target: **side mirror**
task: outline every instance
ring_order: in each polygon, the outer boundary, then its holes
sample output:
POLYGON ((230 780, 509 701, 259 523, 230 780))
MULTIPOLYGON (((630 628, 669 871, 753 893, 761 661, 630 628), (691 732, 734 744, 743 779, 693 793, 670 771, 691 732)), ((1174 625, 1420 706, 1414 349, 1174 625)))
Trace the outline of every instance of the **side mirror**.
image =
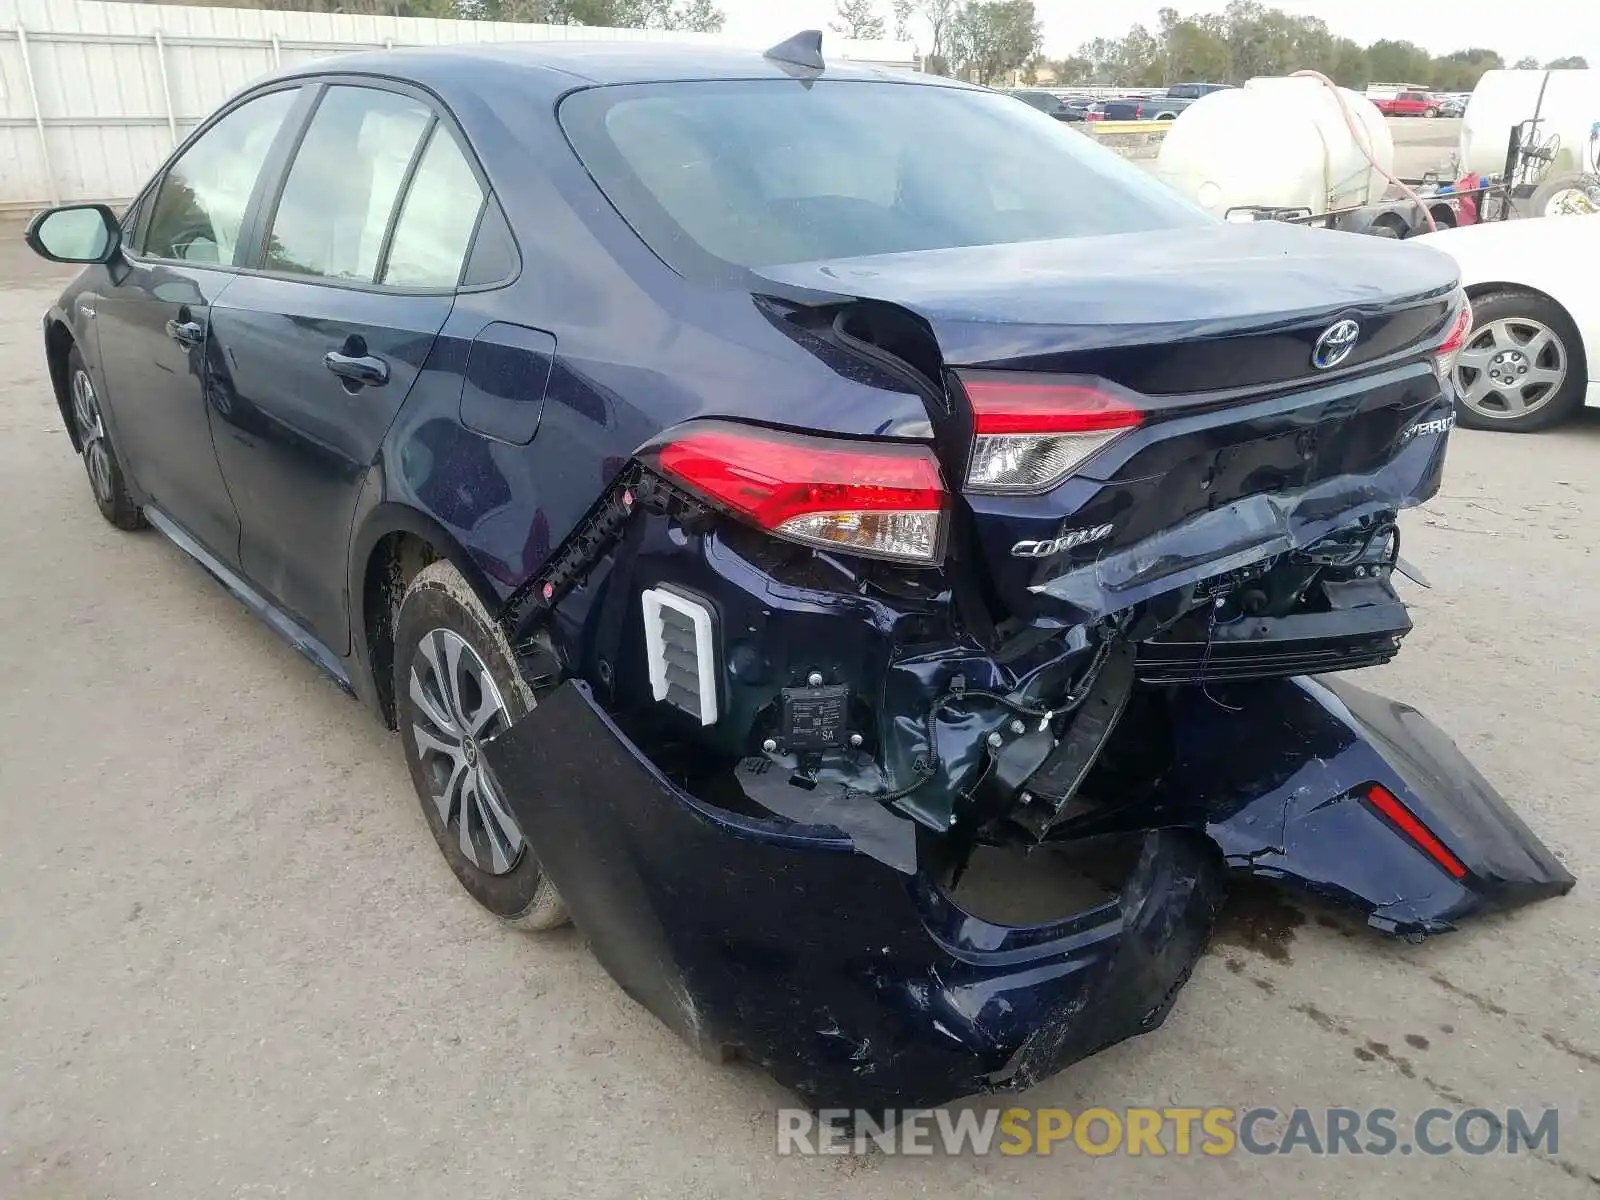
POLYGON ((58 207, 38 214, 29 222, 25 232, 25 242, 34 252, 47 260, 66 263, 106 263, 116 255, 120 245, 120 222, 111 209, 100 203, 58 207))

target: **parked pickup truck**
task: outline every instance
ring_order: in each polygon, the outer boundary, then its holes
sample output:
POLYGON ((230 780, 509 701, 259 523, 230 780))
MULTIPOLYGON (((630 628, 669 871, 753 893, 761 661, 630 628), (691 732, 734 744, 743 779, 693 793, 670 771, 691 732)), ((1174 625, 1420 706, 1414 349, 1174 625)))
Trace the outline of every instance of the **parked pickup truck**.
POLYGON ((1220 83, 1186 83, 1171 85, 1164 94, 1148 97, 1133 97, 1103 101, 1102 105, 1107 120, 1173 120, 1191 104, 1204 95, 1234 86, 1220 83))
POLYGON ((1380 111, 1387 116, 1420 116, 1428 118, 1435 118, 1441 115, 1442 101, 1429 93, 1418 91, 1401 91, 1391 98, 1378 98, 1373 101, 1380 111))

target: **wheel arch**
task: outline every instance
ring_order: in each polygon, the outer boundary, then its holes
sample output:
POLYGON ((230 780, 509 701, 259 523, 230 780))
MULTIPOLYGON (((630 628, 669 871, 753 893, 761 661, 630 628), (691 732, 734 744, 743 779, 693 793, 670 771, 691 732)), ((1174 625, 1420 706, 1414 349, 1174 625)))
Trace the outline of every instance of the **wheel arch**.
POLYGON ((1479 300, 1498 294, 1517 293, 1545 301, 1557 308, 1573 327, 1577 334, 1576 352, 1582 366, 1587 369, 1589 365, 1589 348, 1583 340, 1583 327, 1573 313, 1570 307, 1552 293, 1526 283, 1502 280, 1498 281, 1477 281, 1465 286, 1465 291, 1470 303, 1476 305, 1479 300))
POLYGON ((387 725, 395 726, 393 684, 394 619, 408 583, 423 567, 442 559, 451 562, 491 614, 497 614, 504 598, 461 544, 444 526, 426 513, 403 504, 388 502, 377 505, 364 519, 351 541, 349 590, 353 650, 361 665, 367 696, 387 725))
POLYGON ((51 383, 63 422, 75 451, 81 453, 83 449, 76 421, 72 418, 68 362, 71 351, 76 347, 76 339, 66 322, 55 316, 47 316, 44 331, 46 357, 51 383))

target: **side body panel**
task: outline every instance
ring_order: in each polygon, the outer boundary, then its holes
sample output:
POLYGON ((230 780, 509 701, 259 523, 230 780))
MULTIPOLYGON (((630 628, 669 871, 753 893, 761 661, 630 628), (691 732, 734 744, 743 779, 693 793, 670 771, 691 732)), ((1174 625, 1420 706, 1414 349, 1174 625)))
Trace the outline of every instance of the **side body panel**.
POLYGON ((216 345, 213 411, 218 425, 217 454, 238 506, 242 526, 240 558, 244 572, 329 646, 343 653, 348 635, 344 566, 361 483, 398 411, 422 371, 452 303, 452 297, 399 295, 250 275, 239 277, 226 302, 212 312, 212 335, 216 345), (363 386, 334 374, 324 362, 330 351, 381 360, 387 382, 363 386))
POLYGON ((238 566, 239 520, 218 464, 208 410, 207 341, 214 302, 229 287, 235 276, 221 269, 162 262, 129 262, 126 275, 93 302, 102 372, 101 395, 113 413, 116 445, 141 494, 157 504, 224 563, 238 566))

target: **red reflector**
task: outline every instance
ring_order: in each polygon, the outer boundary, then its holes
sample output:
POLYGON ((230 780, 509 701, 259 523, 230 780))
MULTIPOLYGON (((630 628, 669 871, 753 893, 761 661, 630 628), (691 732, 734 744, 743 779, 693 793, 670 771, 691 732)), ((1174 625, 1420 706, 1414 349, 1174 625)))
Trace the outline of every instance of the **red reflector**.
POLYGON ((1465 345, 1472 323, 1472 313, 1469 305, 1463 304, 1457 314, 1447 335, 1436 351, 1437 355, 1454 355, 1465 345))
POLYGON ((1455 879, 1466 877, 1467 869, 1401 801, 1381 785, 1372 784, 1366 794, 1367 801, 1399 831, 1455 879))
POLYGON ((944 508, 946 496, 933 451, 923 446, 894 447, 861 443, 844 448, 828 446, 820 439, 762 431, 741 432, 719 429, 692 432, 660 449, 660 467, 707 496, 771 530, 794 517, 814 512, 934 510, 944 508))
POLYGON ((1132 428, 1142 423, 1143 413, 1124 399, 1092 387, 1083 386, 963 379, 973 412, 977 434, 1081 433, 1132 428))

